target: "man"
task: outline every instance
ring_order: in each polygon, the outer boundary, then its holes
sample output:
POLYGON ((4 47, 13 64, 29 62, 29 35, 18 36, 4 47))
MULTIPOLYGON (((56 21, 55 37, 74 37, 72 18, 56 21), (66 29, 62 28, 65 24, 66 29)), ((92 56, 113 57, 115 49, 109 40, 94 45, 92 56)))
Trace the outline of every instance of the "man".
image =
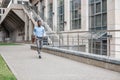
POLYGON ((42 23, 41 20, 38 20, 37 22, 37 26, 34 27, 34 32, 33 32, 35 36, 37 46, 37 50, 38 52, 39 58, 41 58, 40 51, 42 47, 43 43, 44 33, 45 35, 45 30, 43 26, 42 27, 42 23))

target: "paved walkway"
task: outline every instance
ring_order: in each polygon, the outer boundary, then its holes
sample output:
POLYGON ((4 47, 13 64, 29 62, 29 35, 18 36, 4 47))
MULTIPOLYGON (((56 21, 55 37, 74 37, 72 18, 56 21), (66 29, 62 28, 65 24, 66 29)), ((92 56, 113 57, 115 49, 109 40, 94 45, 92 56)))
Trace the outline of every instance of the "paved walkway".
POLYGON ((14 73, 18 80, 120 80, 120 73, 115 72, 108 70, 100 68, 85 64, 74 61, 60 57, 53 55, 48 54, 46 53, 42 53, 42 59, 38 59, 38 55, 37 55, 36 51, 30 50, 30 45, 20 45, 16 46, 8 46, 10 47, 4 46, 0 46, 0 52, 10 67, 14 73))

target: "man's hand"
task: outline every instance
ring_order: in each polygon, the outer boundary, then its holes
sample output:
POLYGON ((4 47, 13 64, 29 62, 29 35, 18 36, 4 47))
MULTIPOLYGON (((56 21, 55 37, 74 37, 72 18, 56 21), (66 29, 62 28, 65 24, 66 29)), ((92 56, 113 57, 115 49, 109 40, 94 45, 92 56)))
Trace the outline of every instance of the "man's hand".
POLYGON ((35 37, 36 41, 38 39, 36 35, 35 37))

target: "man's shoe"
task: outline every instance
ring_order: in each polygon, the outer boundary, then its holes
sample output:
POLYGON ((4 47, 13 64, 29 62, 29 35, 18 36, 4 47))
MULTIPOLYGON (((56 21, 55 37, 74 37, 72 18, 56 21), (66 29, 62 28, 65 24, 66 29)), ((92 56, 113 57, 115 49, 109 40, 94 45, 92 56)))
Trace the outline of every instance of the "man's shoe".
POLYGON ((39 59, 41 59, 41 56, 39 54, 39 59))

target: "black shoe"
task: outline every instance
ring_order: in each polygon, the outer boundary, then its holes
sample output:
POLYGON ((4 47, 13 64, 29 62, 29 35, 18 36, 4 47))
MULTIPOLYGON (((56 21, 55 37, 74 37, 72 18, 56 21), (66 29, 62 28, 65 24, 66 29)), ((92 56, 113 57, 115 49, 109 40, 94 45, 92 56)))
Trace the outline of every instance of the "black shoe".
POLYGON ((41 56, 39 54, 39 59, 41 59, 41 56))

